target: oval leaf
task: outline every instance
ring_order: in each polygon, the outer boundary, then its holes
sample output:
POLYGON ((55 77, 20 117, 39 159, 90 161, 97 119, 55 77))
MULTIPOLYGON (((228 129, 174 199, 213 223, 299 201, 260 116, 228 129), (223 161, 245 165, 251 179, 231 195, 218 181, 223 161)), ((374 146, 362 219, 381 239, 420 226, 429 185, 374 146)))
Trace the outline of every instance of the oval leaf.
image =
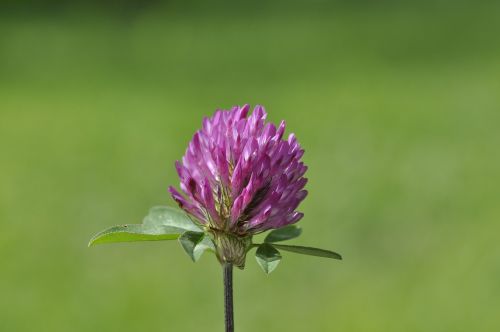
POLYGON ((300 246, 290 245, 282 245, 274 244, 275 247, 279 249, 291 252, 307 255, 330 258, 335 259, 342 260, 342 256, 339 254, 333 251, 316 248, 300 246))
POLYGON ((194 263, 197 259, 195 257, 195 247, 201 242, 205 235, 205 234, 200 232, 186 231, 179 237, 179 241, 184 250, 193 261, 194 263))
POLYGON ((301 235, 302 231, 302 229, 295 225, 290 225, 272 231, 268 234, 264 240, 264 242, 268 243, 272 243, 282 241, 289 240, 297 237, 301 235))
POLYGON ((143 220, 143 225, 154 225, 171 226, 181 228, 187 231, 201 232, 202 231, 189 217, 183 210, 176 208, 165 206, 156 206, 151 208, 147 216, 143 220))
POLYGON ((177 239, 180 235, 186 231, 195 231, 200 232, 201 230, 187 215, 183 210, 165 206, 158 206, 150 209, 149 213, 143 220, 143 224, 134 224, 114 226, 98 233, 89 241, 89 247, 95 244, 121 242, 149 241, 168 240, 177 239))
POLYGON ((184 231, 183 229, 169 226, 148 226, 141 224, 131 224, 129 225, 121 225, 112 227, 98 233, 91 239, 88 245, 91 246, 97 244, 123 242, 148 241, 171 240, 177 239, 184 231))
POLYGON ((268 243, 262 243, 258 248, 256 252, 256 259, 258 263, 265 273, 268 274, 272 272, 278 265, 281 260, 281 255, 279 251, 272 245, 268 243))

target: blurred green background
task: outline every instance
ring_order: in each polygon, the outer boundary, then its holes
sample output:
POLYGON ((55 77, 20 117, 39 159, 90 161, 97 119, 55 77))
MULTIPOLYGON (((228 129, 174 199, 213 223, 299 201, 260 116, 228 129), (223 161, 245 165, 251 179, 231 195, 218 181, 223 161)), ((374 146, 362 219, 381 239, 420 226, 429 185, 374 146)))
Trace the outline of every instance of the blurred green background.
POLYGON ((306 150, 310 195, 302 205, 304 234, 294 243, 334 249, 345 255, 342 262, 285 254, 281 266, 269 277, 260 271, 251 253, 245 271, 235 271, 236 331, 500 331, 500 201, 500 92, 500 2, 428 1, 421 2, 319 1, 257 3, 209 2, 71 2, 54 0, 43 3, 35 1, 3 1, 0 14, 0 331, 221 331, 223 327, 221 271, 213 256, 207 255, 193 265, 175 242, 109 245, 87 248, 87 241, 95 232, 117 223, 139 223, 152 205, 173 205, 166 186, 179 183, 172 163, 181 156, 192 134, 215 109, 245 103, 265 105, 271 121, 287 120, 289 132, 294 131, 306 150))

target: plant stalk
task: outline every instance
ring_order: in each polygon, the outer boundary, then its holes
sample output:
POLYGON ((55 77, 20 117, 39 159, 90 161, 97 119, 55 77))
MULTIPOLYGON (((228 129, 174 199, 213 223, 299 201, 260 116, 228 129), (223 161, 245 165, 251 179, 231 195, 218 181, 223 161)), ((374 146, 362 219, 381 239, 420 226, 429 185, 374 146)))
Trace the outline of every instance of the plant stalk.
POLYGON ((232 263, 225 262, 223 265, 223 270, 224 292, 224 297, 225 319, 225 332, 234 332, 234 323, 233 300, 233 284, 232 286, 233 279, 232 275, 233 267, 232 263))

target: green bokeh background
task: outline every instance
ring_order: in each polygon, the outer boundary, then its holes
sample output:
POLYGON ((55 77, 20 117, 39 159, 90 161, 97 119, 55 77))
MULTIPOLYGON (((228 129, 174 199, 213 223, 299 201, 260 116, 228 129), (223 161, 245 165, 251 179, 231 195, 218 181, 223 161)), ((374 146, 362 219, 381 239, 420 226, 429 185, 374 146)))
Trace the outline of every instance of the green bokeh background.
POLYGON ((181 156, 192 134, 215 109, 245 103, 265 105, 271 121, 287 120, 288 132, 295 132, 306 151, 310 194, 301 206, 303 234, 295 243, 334 249, 345 255, 342 262, 286 254, 275 273, 266 277, 250 254, 245 271, 235 271, 236 331, 500 331, 500 171, 500 4, 493 2, 440 1, 375 3, 367 1, 245 3, 237 5, 226 1, 190 3, 168 2, 87 4, 52 1, 42 5, 34 1, 6 1, 0 9, 0 331, 221 331, 223 327, 221 271, 213 256, 207 255, 194 265, 175 242, 105 245, 87 249, 87 241, 97 231, 114 224, 140 222, 151 205, 173 205, 166 186, 179 183, 172 163, 181 156))

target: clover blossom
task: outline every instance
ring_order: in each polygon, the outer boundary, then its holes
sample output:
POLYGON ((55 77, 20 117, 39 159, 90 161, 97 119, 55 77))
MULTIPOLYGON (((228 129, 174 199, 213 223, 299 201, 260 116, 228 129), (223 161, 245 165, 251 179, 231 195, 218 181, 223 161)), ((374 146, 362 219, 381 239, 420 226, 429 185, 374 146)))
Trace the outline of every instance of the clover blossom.
POLYGON ((204 118, 203 128, 195 133, 181 162, 176 162, 176 168, 181 180, 180 186, 187 199, 172 186, 168 189, 179 206, 208 228, 232 233, 241 236, 251 235, 297 222, 302 218, 303 214, 295 211, 300 202, 307 196, 307 191, 303 189, 308 180, 303 176, 308 167, 300 160, 304 152, 296 139, 294 134, 290 134, 287 140, 282 139, 285 129, 284 120, 277 129, 272 123, 265 123, 267 114, 262 106, 257 106, 248 118, 249 104, 242 107, 234 107, 229 111, 219 110, 210 118, 204 118))
POLYGON ((212 117, 204 119, 202 128, 195 133, 181 162, 176 161, 176 168, 180 178, 180 186, 185 196, 171 186, 169 190, 173 198, 181 208, 207 228, 215 233, 224 233, 242 238, 295 223, 303 217, 302 213, 295 211, 299 204, 307 196, 307 191, 303 189, 308 180, 303 177, 308 167, 300 160, 304 153, 294 134, 289 134, 288 139, 284 140, 285 122, 281 122, 277 129, 274 124, 265 122, 267 114, 262 106, 256 106, 251 115, 247 116, 250 108, 248 104, 241 107, 234 107, 230 110, 217 110, 212 117))

